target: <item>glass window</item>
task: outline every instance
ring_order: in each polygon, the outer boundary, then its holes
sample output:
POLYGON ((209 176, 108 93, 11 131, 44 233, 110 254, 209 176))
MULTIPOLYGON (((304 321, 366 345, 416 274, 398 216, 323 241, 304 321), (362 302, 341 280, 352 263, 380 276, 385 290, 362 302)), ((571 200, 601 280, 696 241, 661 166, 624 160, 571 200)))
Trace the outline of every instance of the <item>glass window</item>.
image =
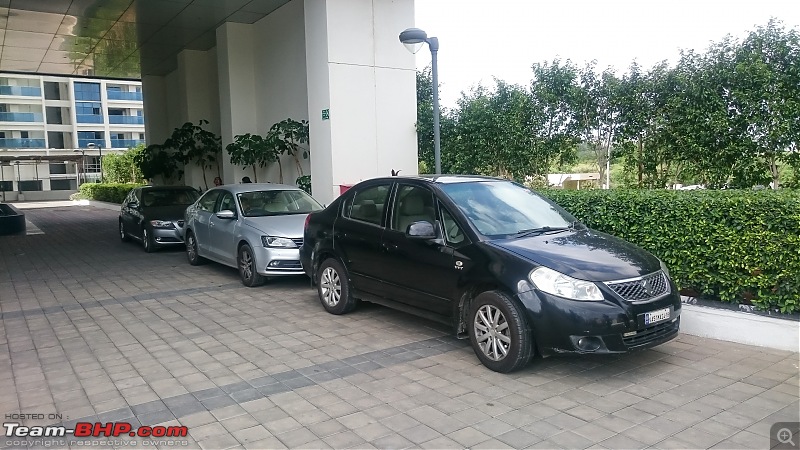
POLYGON ((465 242, 465 234, 453 217, 444 207, 441 207, 441 212, 443 232, 447 243, 457 247, 461 244, 465 242))
POLYGON ((43 189, 42 184, 42 180, 25 180, 25 181, 19 181, 20 191, 42 191, 43 189))
POLYGON ((379 225, 382 224, 383 211, 387 201, 390 188, 390 184, 385 184, 362 189, 354 195, 352 202, 345 207, 345 216, 349 218, 379 225))
POLYGON ((192 189, 162 189, 160 190, 148 189, 143 191, 143 203, 145 207, 156 207, 190 205, 198 198, 197 192, 192 189))
POLYGON ((213 190, 207 192, 200 200, 198 204, 198 209, 204 211, 212 212, 216 203, 217 199, 222 191, 218 190, 213 190))
POLYGON ((441 188, 463 212, 481 234, 494 237, 505 237, 523 232, 537 230, 545 227, 556 228, 568 228, 577 220, 561 208, 526 188, 515 183, 504 181, 488 181, 486 182, 470 182, 443 184, 441 188))
POLYGON ((236 212, 236 209, 233 196, 230 192, 224 192, 219 203, 217 209, 216 207, 215 212, 219 212, 221 211, 228 210, 236 212))
MULTIPOLYGON (((5 192, 13 191, 13 182, 11 181, 0 181, 0 191, 7 191, 5 192)), ((1 166, 0 170, 2 170, 1 166)))
POLYGON ((238 194, 239 205, 243 215, 249 217, 281 215, 298 214, 305 214, 316 211, 321 210, 322 206, 308 194, 301 190, 267 190, 263 191, 255 191, 238 194))
POLYGON ((401 185, 397 192, 394 209, 392 214, 391 229, 398 231, 405 232, 411 224, 421 221, 426 221, 435 225, 435 215, 433 195, 429 190, 415 186, 401 185))
POLYGON ((76 180, 72 179, 50 179, 50 189, 54 191, 59 190, 76 190, 76 180))
POLYGON ((75 100, 101 101, 100 90, 100 83, 74 82, 75 100))
POLYGON ((62 163, 61 164, 55 163, 56 164, 53 163, 49 164, 49 173, 52 174, 67 174, 67 165, 62 163))

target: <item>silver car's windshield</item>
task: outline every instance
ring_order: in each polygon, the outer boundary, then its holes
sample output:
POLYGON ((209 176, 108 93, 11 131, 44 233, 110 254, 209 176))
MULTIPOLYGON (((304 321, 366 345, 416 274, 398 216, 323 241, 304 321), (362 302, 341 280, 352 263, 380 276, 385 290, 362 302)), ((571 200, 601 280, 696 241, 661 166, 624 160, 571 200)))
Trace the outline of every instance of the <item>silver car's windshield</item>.
POLYGON ((575 219, 563 210, 523 186, 508 181, 486 181, 442 184, 441 188, 453 201, 482 234, 489 237, 521 236, 530 232, 566 229, 574 224, 575 219))
POLYGON ((321 205, 304 191, 298 190, 266 190, 247 192, 238 194, 238 201, 243 215, 247 217, 255 217, 294 214, 306 214, 323 209, 321 205))

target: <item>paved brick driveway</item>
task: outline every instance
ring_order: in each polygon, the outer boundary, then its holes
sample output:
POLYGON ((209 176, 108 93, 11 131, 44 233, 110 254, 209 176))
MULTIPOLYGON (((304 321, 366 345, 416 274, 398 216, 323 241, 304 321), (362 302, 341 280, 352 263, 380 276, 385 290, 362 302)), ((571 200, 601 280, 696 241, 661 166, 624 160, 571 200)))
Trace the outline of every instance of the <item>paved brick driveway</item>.
MULTIPOLYGON (((798 355, 686 336, 651 350, 623 356, 599 357, 559 357, 535 361, 525 371, 501 376, 482 367, 466 342, 451 338, 443 327, 367 303, 350 315, 338 317, 325 313, 306 279, 283 280, 255 289, 242 287, 235 270, 215 265, 189 266, 181 249, 145 254, 138 245, 118 242, 115 211, 75 206, 25 210, 44 234, 0 238, 0 414, 63 414, 63 420, 25 419, 25 425, 121 420, 144 425, 187 425, 191 447, 300 448, 523 448, 645 448, 768 448, 769 429, 777 421, 798 421, 798 355)), ((20 445, 3 437, 0 448, 20 445)))

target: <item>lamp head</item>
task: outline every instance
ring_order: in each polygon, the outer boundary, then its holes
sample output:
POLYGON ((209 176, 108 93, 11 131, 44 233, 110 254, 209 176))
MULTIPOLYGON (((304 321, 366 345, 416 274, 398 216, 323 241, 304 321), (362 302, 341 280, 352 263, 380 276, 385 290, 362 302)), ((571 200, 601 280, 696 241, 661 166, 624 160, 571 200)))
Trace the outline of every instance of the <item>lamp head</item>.
POLYGON ((399 39, 406 47, 410 52, 416 54, 427 40, 427 33, 419 28, 409 28, 400 33, 399 39))

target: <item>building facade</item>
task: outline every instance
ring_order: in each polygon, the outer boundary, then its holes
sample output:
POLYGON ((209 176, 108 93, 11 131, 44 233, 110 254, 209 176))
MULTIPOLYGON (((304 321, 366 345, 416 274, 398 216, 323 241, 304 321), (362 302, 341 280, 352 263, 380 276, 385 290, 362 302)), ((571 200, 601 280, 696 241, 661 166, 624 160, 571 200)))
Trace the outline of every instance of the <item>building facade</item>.
POLYGON ((122 151, 145 142, 142 86, 140 81, 64 77, 0 72, 0 196, 0 201, 66 199, 84 182, 97 180, 100 176, 100 155, 122 151))

